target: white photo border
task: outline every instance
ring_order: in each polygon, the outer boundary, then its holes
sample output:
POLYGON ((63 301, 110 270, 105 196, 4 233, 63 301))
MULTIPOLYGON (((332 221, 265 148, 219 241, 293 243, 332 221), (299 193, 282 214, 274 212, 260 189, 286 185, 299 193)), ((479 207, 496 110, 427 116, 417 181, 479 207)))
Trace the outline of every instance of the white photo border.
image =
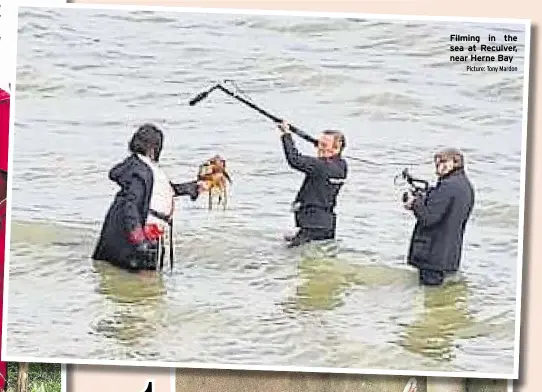
POLYGON ((19 362, 60 363, 95 365, 143 367, 190 368, 301 372, 389 375, 394 376, 413 375, 431 377, 475 378, 494 379, 519 379, 520 330, 523 277, 525 195, 528 116, 528 105, 532 24, 530 19, 440 16, 330 12, 269 10, 251 9, 168 6, 92 4, 67 3, 61 4, 49 3, 24 5, 25 1, 21 0, 19 5, 1 6, 16 20, 9 23, 9 30, 16 35, 9 39, 12 61, 10 81, 12 79, 10 114, 10 129, 14 129, 14 122, 16 111, 16 64, 18 13, 19 7, 38 8, 83 9, 141 11, 192 13, 205 14, 254 15, 265 16, 293 16, 304 17, 378 19, 484 23, 490 24, 503 23, 521 25, 525 27, 524 79, 523 94, 521 170, 519 229, 517 272, 518 282, 516 291, 514 366, 511 373, 450 372, 436 371, 339 368, 290 366, 243 365, 207 363, 124 360, 103 360, 60 358, 42 358, 8 355, 7 350, 7 318, 9 306, 9 269, 11 241, 11 224, 14 138, 10 137, 8 157, 9 161, 8 179, 6 225, 5 274, 2 346, 1 356, 7 361, 19 362))

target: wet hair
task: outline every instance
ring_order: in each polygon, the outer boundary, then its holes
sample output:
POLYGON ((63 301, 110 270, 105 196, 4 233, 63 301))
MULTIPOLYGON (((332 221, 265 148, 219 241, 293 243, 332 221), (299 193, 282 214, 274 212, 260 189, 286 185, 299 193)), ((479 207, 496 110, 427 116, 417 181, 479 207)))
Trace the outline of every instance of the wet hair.
POLYGON ((464 157, 462 153, 459 149, 453 148, 445 148, 435 153, 434 158, 435 161, 440 160, 452 160, 454 169, 460 169, 464 167, 464 157))
POLYGON ((153 148, 154 150, 154 160, 158 162, 163 144, 163 132, 153 124, 147 123, 139 127, 132 137, 129 143, 129 151, 135 154, 148 155, 153 148))
POLYGON ((339 150, 338 156, 339 155, 340 156, 344 150, 346 146, 346 139, 344 135, 341 131, 335 130, 325 130, 321 133, 325 135, 330 135, 334 137, 334 147, 338 148, 339 150))

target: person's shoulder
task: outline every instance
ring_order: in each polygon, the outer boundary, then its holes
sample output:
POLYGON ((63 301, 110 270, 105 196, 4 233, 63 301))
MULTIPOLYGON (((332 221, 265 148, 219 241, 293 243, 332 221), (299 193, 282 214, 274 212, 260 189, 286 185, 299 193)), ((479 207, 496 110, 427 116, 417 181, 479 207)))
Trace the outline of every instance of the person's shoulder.
POLYGON ((449 192, 462 193, 469 189, 473 189, 472 184, 465 172, 462 171, 443 180, 441 185, 449 192))
POLYGON ((124 160, 116 164, 110 169, 109 174, 110 179, 116 182, 124 180, 124 181, 135 178, 146 179, 150 174, 152 177, 152 170, 140 159, 134 154, 132 154, 124 159, 124 160))
POLYGON ((348 163, 345 158, 339 157, 340 158, 336 159, 336 164, 340 166, 342 169, 346 171, 348 168, 348 163))
POLYGON ((467 174, 464 170, 462 170, 459 172, 454 176, 453 177, 454 182, 461 184, 471 184, 471 182, 467 174))
POLYGON ((465 173, 462 174, 463 187, 469 190, 473 193, 475 192, 475 188, 473 183, 470 179, 468 175, 465 173))
POLYGON ((134 154, 131 154, 123 159, 119 162, 114 165, 113 168, 114 169, 116 168, 125 170, 125 171, 129 170, 138 169, 136 168, 145 166, 145 163, 134 154))
POLYGON ((348 171, 348 165, 345 159, 338 157, 326 161, 327 163, 324 170, 327 176, 331 176, 335 177, 346 178, 348 171))
POLYGON ((125 160, 129 166, 130 164, 134 176, 147 177, 148 175, 152 175, 153 170, 144 160, 140 159, 137 155, 134 154, 128 157, 125 160))

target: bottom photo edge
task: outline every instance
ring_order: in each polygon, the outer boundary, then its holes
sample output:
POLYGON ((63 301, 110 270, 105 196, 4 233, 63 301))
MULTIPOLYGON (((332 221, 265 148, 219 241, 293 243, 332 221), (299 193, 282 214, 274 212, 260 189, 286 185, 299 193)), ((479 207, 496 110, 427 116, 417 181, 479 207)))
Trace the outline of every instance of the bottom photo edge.
MULTIPOLYGON (((197 369, 175 369, 144 367, 126 367, 106 365, 62 365, 62 389, 27 389, 28 392, 38 391, 43 392, 62 390, 62 392, 93 392, 97 390, 121 392, 302 392, 512 392, 514 388, 512 380, 500 379, 450 378, 411 376, 358 375, 350 374, 254 371, 249 370, 197 369)), ((9 391, 23 392, 15 388, 9 391)))

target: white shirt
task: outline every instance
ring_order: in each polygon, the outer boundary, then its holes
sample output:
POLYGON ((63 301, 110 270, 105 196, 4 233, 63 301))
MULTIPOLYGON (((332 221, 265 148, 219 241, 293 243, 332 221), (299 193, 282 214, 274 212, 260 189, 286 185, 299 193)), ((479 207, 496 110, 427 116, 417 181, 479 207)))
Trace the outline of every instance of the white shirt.
MULTIPOLYGON (((149 208, 164 215, 169 216, 173 213, 173 209, 174 191, 166 174, 161 169, 156 162, 153 161, 148 157, 138 154, 138 157, 150 167, 153 173, 153 188, 149 208)), ((146 223, 149 224, 154 223, 159 225, 160 227, 165 228, 166 223, 162 220, 149 213, 146 223)))

